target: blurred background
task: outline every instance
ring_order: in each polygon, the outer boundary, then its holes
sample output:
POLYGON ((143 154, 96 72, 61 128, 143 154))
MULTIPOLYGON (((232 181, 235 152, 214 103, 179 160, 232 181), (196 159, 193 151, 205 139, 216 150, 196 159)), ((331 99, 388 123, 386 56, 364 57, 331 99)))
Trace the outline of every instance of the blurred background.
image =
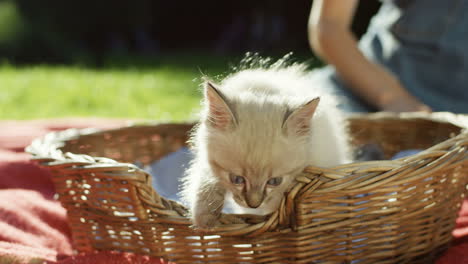
MULTIPOLYGON (((243 0, 222 2, 211 0, 196 1, 126 0, 67 0, 0 0, 0 119, 28 119, 73 116, 88 116, 138 118, 164 120, 189 120, 198 107, 201 95, 198 87, 202 73, 218 78, 228 74, 231 68, 237 64, 246 52, 257 52, 261 55, 278 58, 292 51, 294 60, 308 62, 312 68, 320 66, 321 62, 310 51, 307 40, 307 22, 312 1, 263 0, 251 1, 243 0)), ((361 1, 353 28, 358 38, 365 31, 370 18, 380 6, 378 0, 361 1)))

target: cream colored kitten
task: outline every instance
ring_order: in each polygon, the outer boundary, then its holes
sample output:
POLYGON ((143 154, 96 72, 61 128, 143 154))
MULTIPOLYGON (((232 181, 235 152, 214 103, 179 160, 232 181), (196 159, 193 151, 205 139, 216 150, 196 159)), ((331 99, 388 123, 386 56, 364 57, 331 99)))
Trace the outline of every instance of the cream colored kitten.
POLYGON ((186 201, 190 206, 191 216, 195 226, 201 228, 209 228, 214 226, 224 205, 226 195, 232 196, 235 202, 244 208, 255 208, 257 213, 266 214, 276 210, 284 194, 294 182, 294 178, 308 165, 325 166, 333 166, 351 161, 344 119, 336 107, 333 98, 321 92, 310 81, 302 66, 294 65, 285 67, 281 66, 243 70, 228 77, 219 85, 209 81, 204 82, 204 107, 200 124, 193 133, 192 141, 194 148, 195 158, 185 178, 183 192, 186 201))

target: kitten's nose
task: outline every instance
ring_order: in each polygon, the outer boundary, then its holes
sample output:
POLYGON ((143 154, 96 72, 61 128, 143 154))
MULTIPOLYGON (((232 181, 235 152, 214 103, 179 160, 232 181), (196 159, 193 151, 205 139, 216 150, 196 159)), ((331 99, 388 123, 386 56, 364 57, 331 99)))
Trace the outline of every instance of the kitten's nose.
POLYGON ((247 205, 251 208, 257 208, 262 204, 264 197, 263 193, 259 192, 249 192, 251 193, 246 193, 245 198, 247 205))

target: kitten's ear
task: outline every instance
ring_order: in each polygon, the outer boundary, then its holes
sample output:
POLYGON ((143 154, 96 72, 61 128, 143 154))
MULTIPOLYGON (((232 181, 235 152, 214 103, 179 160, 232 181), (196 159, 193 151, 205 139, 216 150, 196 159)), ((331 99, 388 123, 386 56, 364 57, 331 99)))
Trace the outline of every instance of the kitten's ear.
POLYGON ((207 120, 210 125, 216 128, 221 129, 227 129, 233 126, 237 122, 234 115, 225 98, 219 90, 215 86, 212 82, 206 80, 204 84, 204 93, 205 99, 207 103, 208 109, 208 113, 207 120))
POLYGON ((282 128, 284 133, 289 134, 303 135, 308 133, 310 130, 310 125, 311 121, 310 121, 314 114, 318 105, 320 98, 318 97, 314 99, 299 107, 293 111, 286 114, 283 123, 282 128))

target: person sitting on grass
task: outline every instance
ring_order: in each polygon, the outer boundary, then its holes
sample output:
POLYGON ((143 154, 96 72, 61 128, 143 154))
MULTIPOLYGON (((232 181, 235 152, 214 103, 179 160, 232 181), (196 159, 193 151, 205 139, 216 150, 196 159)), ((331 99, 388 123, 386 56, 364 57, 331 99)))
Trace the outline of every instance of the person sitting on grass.
POLYGON ((395 112, 420 111, 448 111, 458 113, 468 113, 468 48, 468 15, 468 1, 456 0, 389 0, 383 1, 378 13, 373 17, 365 34, 359 42, 351 31, 350 26, 359 0, 314 0, 311 11, 308 25, 310 45, 314 53, 330 65, 312 72, 312 80, 342 96, 345 103, 341 107, 348 111, 355 112, 390 111, 395 112))

